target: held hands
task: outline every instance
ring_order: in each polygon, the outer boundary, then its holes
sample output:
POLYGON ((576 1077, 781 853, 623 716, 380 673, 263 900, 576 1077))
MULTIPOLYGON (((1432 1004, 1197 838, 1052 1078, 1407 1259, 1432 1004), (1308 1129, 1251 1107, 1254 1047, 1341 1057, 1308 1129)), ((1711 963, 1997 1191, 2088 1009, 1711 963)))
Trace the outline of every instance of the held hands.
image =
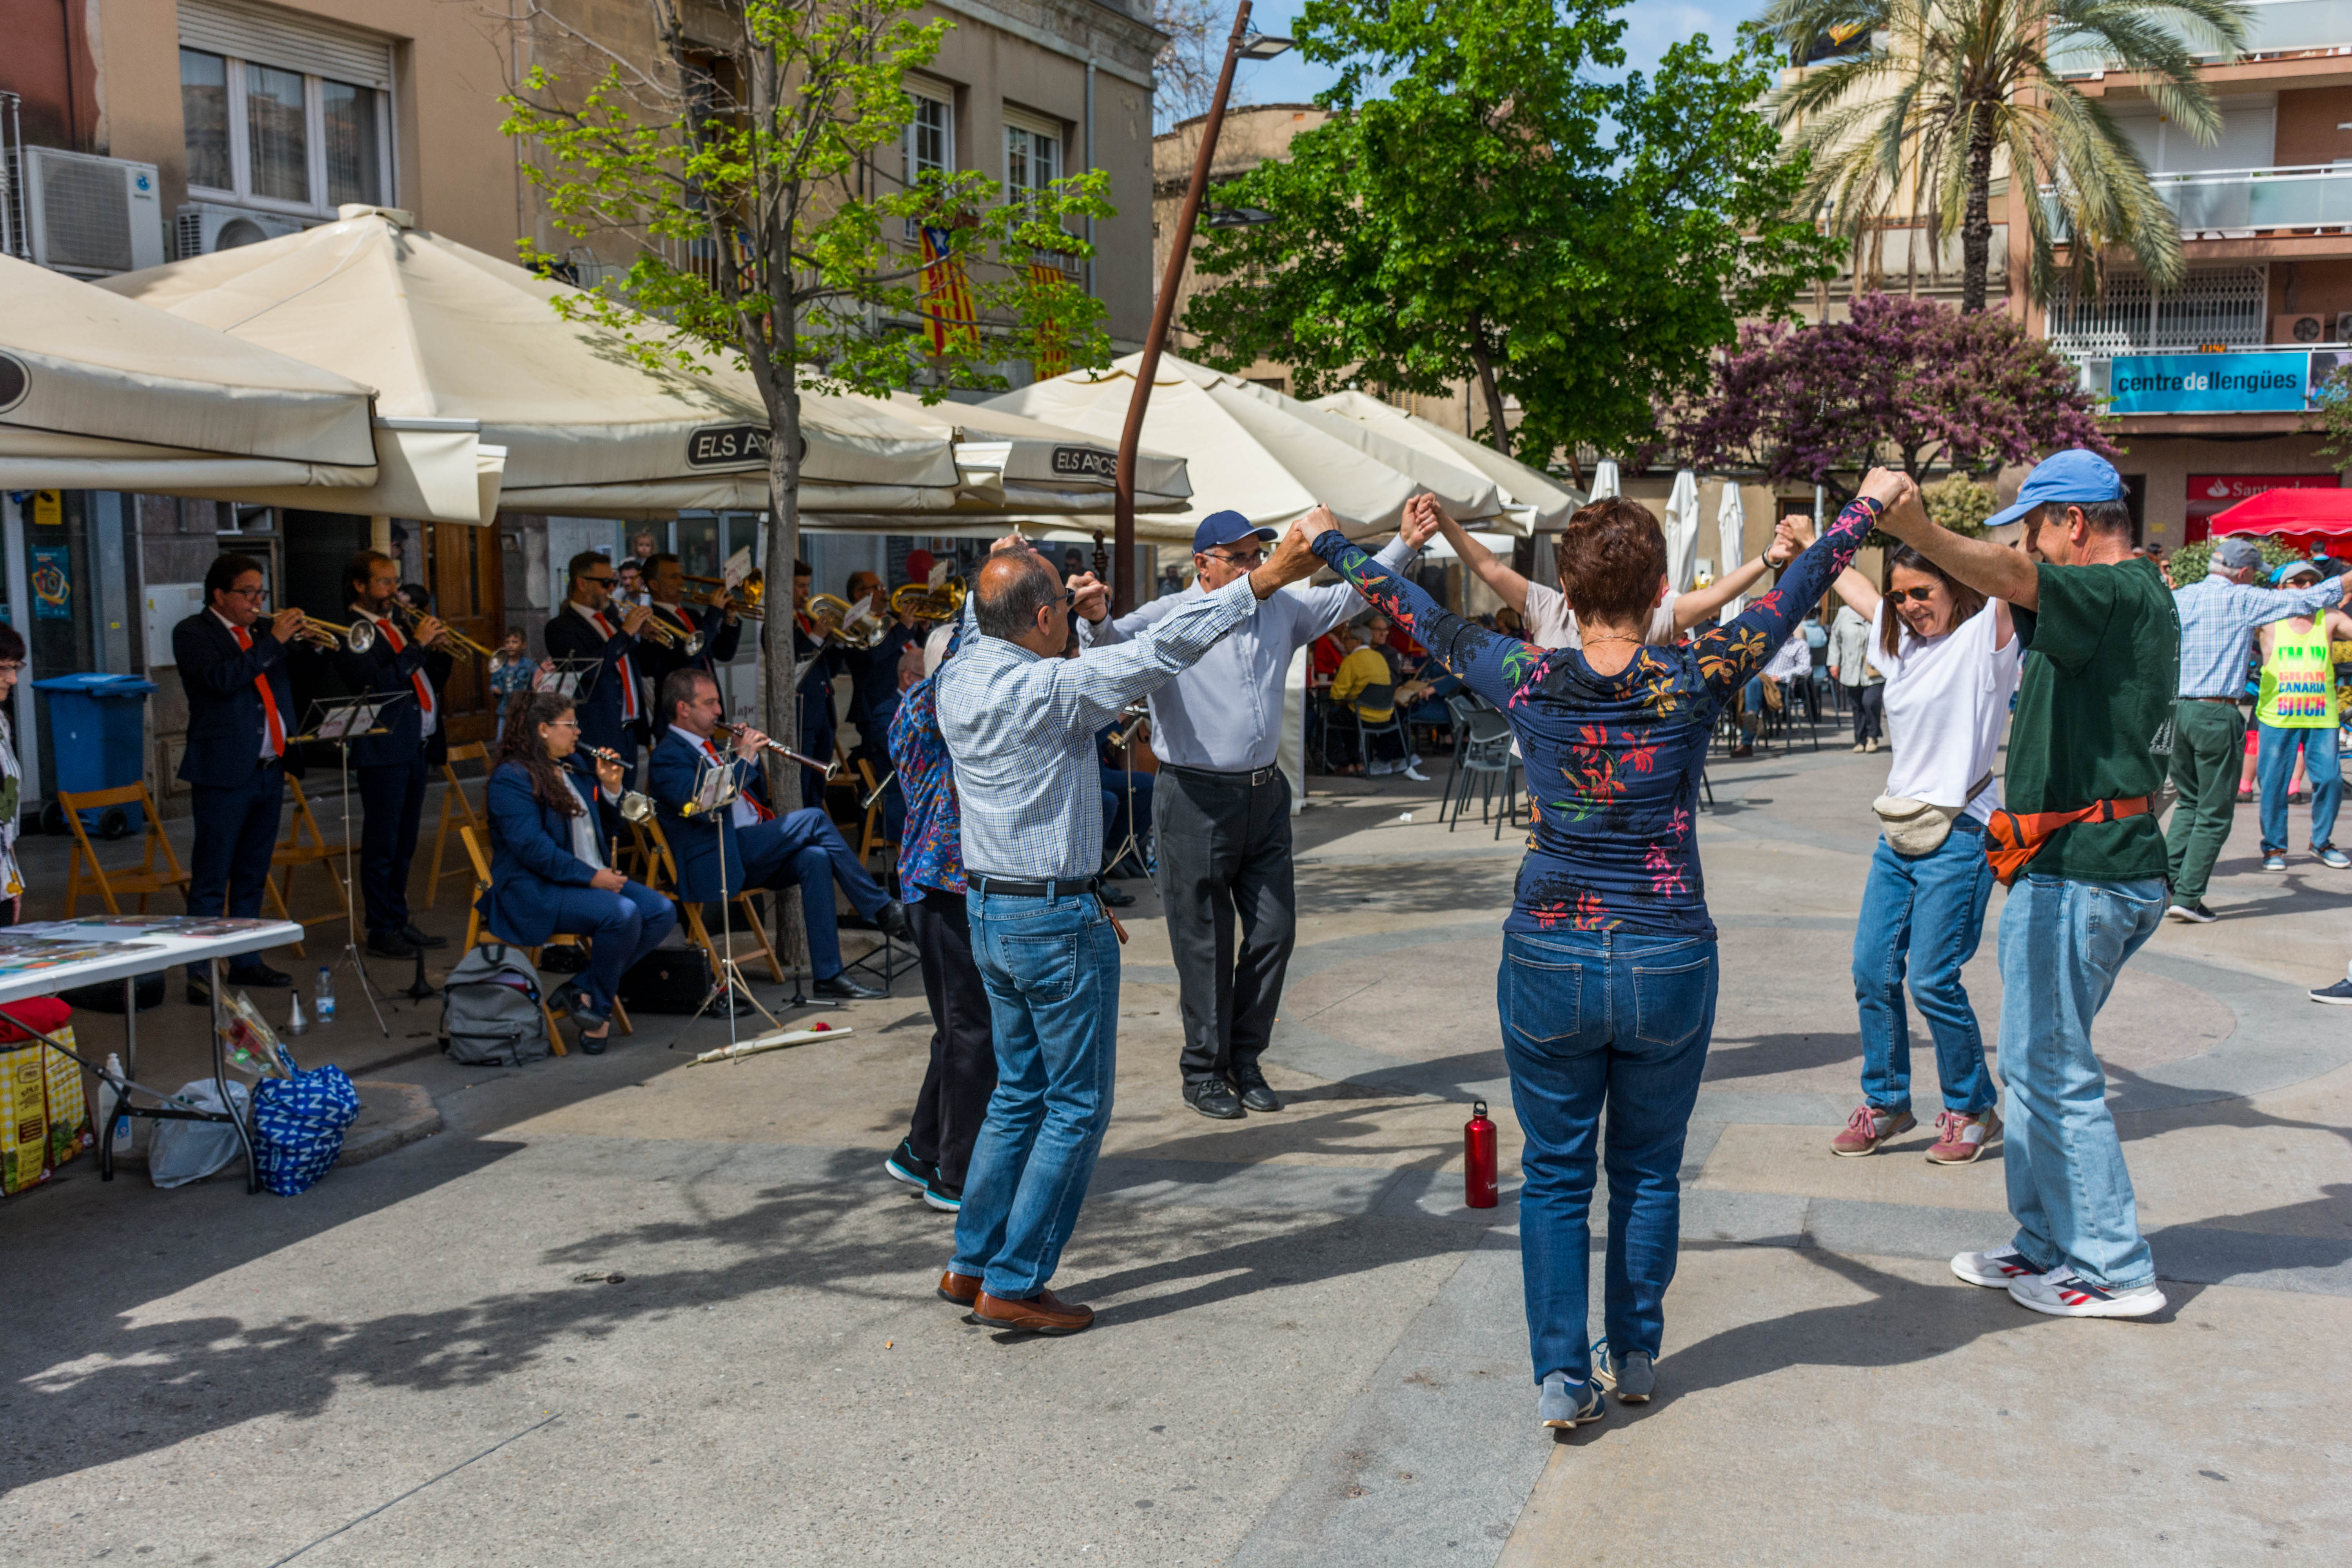
POLYGON ((1811 520, 1802 514, 1791 513, 1782 518, 1776 525, 1774 542, 1765 553, 1764 560, 1776 570, 1781 568, 1813 542, 1814 534, 1811 520))
POLYGON ((1109 600, 1109 588, 1092 573, 1082 573, 1068 578, 1065 585, 1076 594, 1073 613, 1091 623, 1099 624, 1107 615, 1109 600))
POLYGON ((591 887, 596 890, 620 891, 627 886, 628 879, 620 873, 608 868, 597 869, 592 876, 591 887))
POLYGON ((1423 549, 1443 526, 1445 517, 1434 496, 1425 492, 1412 497, 1406 505, 1400 531, 1408 544, 1416 551, 1423 549))
POLYGON ((1864 481, 1860 493, 1879 500, 1885 510, 1880 521, 1880 527, 1904 542, 1914 542, 1932 528, 1919 487, 1907 474, 1881 468, 1873 469, 1864 481))
POLYGON ((1324 564, 1311 548, 1310 540, 1337 524, 1328 508, 1318 506, 1304 518, 1293 521, 1265 562, 1251 573, 1249 579, 1255 595, 1263 601, 1287 584, 1307 580, 1324 564))

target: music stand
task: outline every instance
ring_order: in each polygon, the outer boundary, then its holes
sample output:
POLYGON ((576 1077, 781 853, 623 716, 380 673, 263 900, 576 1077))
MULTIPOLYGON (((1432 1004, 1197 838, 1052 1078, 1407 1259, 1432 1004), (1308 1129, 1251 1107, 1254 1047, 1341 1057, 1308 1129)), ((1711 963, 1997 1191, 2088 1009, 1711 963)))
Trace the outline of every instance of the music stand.
POLYGON ((1135 860, 1140 875, 1150 877, 1153 872, 1139 836, 1138 816, 1134 807, 1133 775, 1131 743, 1149 716, 1148 708, 1136 704, 1143 711, 1128 710, 1133 714, 1130 723, 1114 736, 1110 743, 1121 748, 1128 765, 1122 768, 1126 798, 1128 830, 1124 838, 1106 858, 1104 875, 1108 876, 1131 855, 1135 860))
POLYGON ((342 889, 347 916, 347 940, 343 950, 383 1033, 388 1039, 390 1033, 365 968, 358 940, 358 910, 361 896, 352 873, 352 840, 351 819, 350 743, 353 739, 389 732, 382 719, 402 702, 415 700, 410 692, 314 700, 302 734, 289 737, 289 744, 322 741, 338 745, 344 840, 342 889))
POLYGON ((696 813, 712 815, 719 841, 719 897, 722 931, 722 952, 713 956, 715 973, 712 986, 688 1020, 689 1025, 724 996, 731 1046, 736 1042, 739 1010, 732 998, 737 990, 776 1030, 783 1027, 779 1019, 756 999, 731 952, 731 895, 729 884, 726 820, 715 818, 718 812, 730 812, 739 793, 731 763, 704 762, 700 767, 691 805, 696 813))
POLYGON ((532 677, 530 689, 535 693, 551 693, 577 701, 584 700, 593 690, 605 661, 598 658, 551 658, 541 661, 532 677))

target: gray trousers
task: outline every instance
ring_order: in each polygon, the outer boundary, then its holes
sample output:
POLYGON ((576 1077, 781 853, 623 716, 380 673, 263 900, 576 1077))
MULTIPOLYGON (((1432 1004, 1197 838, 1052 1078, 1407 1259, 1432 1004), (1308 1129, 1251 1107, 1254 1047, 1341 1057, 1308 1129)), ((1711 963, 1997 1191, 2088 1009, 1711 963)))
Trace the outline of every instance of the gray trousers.
POLYGON ((1252 785, 1250 776, 1166 767, 1159 773, 1152 800, 1159 882, 1180 989, 1184 1037, 1181 1072, 1187 1081, 1254 1070, 1268 1042, 1296 934, 1296 897, 1292 864, 1289 785, 1278 770, 1269 769, 1266 782, 1252 785))

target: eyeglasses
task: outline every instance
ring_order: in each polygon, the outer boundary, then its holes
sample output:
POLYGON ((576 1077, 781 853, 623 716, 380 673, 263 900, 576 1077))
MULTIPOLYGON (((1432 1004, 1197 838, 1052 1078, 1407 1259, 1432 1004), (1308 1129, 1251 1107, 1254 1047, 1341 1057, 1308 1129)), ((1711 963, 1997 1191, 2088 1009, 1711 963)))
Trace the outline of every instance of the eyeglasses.
POLYGON ((567 718, 547 721, 548 727, 552 728, 567 728, 576 731, 581 727, 576 719, 567 718))
POLYGON ((22 661, 16 660, 0 661, 0 674, 12 677, 22 674, 26 667, 22 661))
POLYGON ((231 587, 222 591, 232 596, 247 599, 257 599, 266 596, 268 590, 265 584, 249 588, 231 587))
POLYGON ((1890 589, 1886 596, 1899 605, 1906 602, 1926 604, 1931 601, 1937 590, 1933 584, 1907 589, 1890 589))
POLYGON ((1208 552, 1212 556, 1235 565, 1253 568, 1264 563, 1265 556, 1263 548, 1251 550, 1245 555, 1227 553, 1216 551, 1208 552))

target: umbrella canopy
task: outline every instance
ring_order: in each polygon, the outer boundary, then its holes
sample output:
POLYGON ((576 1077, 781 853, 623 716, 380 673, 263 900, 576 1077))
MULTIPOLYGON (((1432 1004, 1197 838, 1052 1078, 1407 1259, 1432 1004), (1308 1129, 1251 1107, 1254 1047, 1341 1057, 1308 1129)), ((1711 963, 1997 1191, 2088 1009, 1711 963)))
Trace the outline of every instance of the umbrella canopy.
MULTIPOLYGON (((913 393, 899 392, 885 399, 857 398, 908 424, 949 431, 964 489, 954 509, 959 513, 1097 512, 1112 504, 1118 447, 1079 431, 1056 426, 994 407, 953 402, 927 405, 913 393)), ((1192 493, 1184 458, 1139 450, 1135 503, 1139 513, 1183 510, 1192 493)))
POLYGON ((327 498, 327 490, 357 491, 380 479, 369 388, 342 376, 121 298, 29 263, 0 256, 0 293, 9 307, 0 317, 0 489, 98 489, 199 496, 240 494, 247 487, 281 487, 305 491, 305 504, 322 510, 356 510, 327 498))
POLYGON ((1664 531, 1667 552, 1669 582, 1677 592, 1688 591, 1694 584, 1695 549, 1700 527, 1700 506, 1696 477, 1691 470, 1682 469, 1675 476, 1664 509, 1664 531))
POLYGON ((2237 503, 2214 516, 2210 526, 2210 535, 2284 533, 2338 535, 2352 534, 2352 489, 2281 489, 2264 491, 2237 503))
MULTIPOLYGON (((428 232, 395 209, 346 205, 338 223, 104 280, 104 289, 375 386, 380 415, 458 426, 506 450, 501 506, 583 515, 653 516, 689 507, 765 507, 767 416, 747 374, 714 366, 701 373, 646 368, 614 330, 562 318, 554 302, 578 291, 428 232)), ((871 407, 810 394, 804 400, 803 509, 846 505, 859 510, 946 510, 959 486, 950 438, 871 407)))
POLYGON ((1359 391, 1349 390, 1314 400, 1312 406, 1354 419, 1391 438, 1483 475, 1496 484, 1502 495, 1511 531, 1559 531, 1582 501, 1577 493, 1541 471, 1450 429, 1359 391))
MULTIPOLYGON (((1727 479, 1724 480, 1717 518, 1721 559, 1718 565, 1718 576, 1725 575, 1743 563, 1745 512, 1739 484, 1736 479, 1727 479)), ((1739 612, 1739 602, 1736 600, 1725 605, 1720 620, 1727 625, 1739 612)))
MULTIPOLYGON (((1203 477, 1182 512, 1165 514, 1183 539, 1212 510, 1232 509, 1264 525, 1281 525, 1319 503, 1329 506, 1345 531, 1358 537, 1393 529, 1412 495, 1432 492, 1461 521, 1501 515, 1502 500, 1493 483, 1475 472, 1439 460, 1356 422, 1223 374, 1164 354, 1160 362, 1142 433, 1146 445, 1200 465, 1203 477)), ((1126 356, 1103 372, 1077 372, 1033 384, 981 405, 1071 428, 1115 444, 1121 434, 1141 355, 1126 356)))

